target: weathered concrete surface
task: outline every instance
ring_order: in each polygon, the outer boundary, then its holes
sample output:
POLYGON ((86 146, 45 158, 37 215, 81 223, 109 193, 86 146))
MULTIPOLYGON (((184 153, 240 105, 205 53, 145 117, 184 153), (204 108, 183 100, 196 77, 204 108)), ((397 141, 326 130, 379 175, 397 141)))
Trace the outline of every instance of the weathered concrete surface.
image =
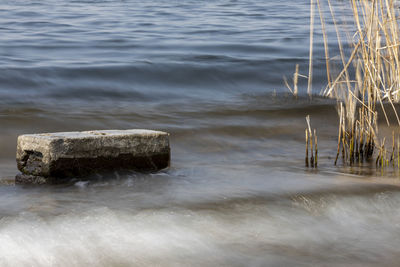
POLYGON ((169 134, 164 132, 147 130, 114 130, 75 132, 50 133, 22 135, 18 137, 17 154, 16 156, 18 168, 22 173, 16 177, 16 183, 31 183, 60 182, 72 177, 78 177, 101 171, 117 169, 132 169, 142 171, 155 171, 169 167, 170 162, 170 157, 169 134))

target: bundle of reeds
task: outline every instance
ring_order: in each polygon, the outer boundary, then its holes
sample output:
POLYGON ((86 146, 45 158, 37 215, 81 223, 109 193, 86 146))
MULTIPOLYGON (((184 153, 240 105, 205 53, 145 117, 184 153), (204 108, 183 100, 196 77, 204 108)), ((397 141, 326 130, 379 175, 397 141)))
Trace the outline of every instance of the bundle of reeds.
MULTIPOLYGON (((311 0, 310 39, 310 57, 308 83, 308 93, 311 97, 312 91, 311 85, 312 77, 312 46, 314 23, 314 13, 315 5, 318 6, 320 20, 322 27, 326 61, 327 85, 322 92, 323 96, 334 98, 338 100, 339 127, 337 153, 335 163, 336 164, 341 153, 344 164, 360 163, 373 158, 374 151, 378 151, 376 162, 381 166, 388 165, 385 147, 385 138, 379 141, 378 134, 378 125, 377 120, 379 107, 379 115, 383 115, 388 125, 391 125, 383 104, 387 102, 393 109, 399 126, 400 120, 393 103, 400 101, 400 33, 398 22, 400 10, 395 7, 395 0, 350 0, 354 31, 349 34, 350 53, 346 53, 342 42, 343 30, 335 16, 335 12, 330 0, 326 0, 329 7, 330 13, 336 32, 337 41, 340 55, 339 72, 335 74, 331 69, 333 63, 329 57, 328 41, 322 9, 323 0, 311 0)), ((393 134, 392 155, 390 159, 393 163, 395 159, 395 139, 393 134)))

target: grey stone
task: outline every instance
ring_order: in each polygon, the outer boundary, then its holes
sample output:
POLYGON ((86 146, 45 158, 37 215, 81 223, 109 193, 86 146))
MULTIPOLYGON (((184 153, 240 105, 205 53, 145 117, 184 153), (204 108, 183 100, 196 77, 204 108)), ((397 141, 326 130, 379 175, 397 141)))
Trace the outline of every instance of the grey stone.
POLYGON ((23 174, 16 177, 16 183, 43 183, 43 178, 48 182, 62 182, 69 179, 84 176, 89 174, 108 170, 123 169, 129 169, 153 172, 169 167, 170 161, 170 157, 169 134, 164 132, 147 130, 111 130, 76 132, 48 133, 22 135, 18 137, 17 156, 16 156, 18 168, 23 174))
POLYGON ((49 180, 44 177, 24 174, 20 173, 22 174, 17 174, 15 178, 15 183, 20 184, 45 184, 50 182, 49 180))

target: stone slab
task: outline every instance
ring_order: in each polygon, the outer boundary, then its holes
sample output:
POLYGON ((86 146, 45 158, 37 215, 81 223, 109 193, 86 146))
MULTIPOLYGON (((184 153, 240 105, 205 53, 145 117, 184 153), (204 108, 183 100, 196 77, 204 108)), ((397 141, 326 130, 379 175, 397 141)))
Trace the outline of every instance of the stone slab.
POLYGON ((18 168, 23 175, 17 175, 16 182, 21 183, 35 183, 35 181, 39 181, 43 183, 42 177, 46 180, 54 182, 65 180, 72 177, 78 177, 87 175, 96 172, 118 169, 131 169, 141 171, 157 171, 169 167, 170 163, 170 155, 169 134, 164 132, 148 130, 130 129, 132 130, 103 130, 76 132, 68 132, 33 134, 22 135, 18 137, 16 158, 18 168))

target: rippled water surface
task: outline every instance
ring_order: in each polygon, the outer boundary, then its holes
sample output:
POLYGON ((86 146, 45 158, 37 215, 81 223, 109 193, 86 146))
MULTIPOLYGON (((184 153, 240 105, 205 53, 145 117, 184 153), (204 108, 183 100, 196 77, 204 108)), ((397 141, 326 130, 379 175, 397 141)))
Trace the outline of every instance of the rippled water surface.
MULTIPOLYGON (((308 74, 309 1, 221 0, 212 1, 56 0, 30 1, 26 0, 0 1, 0 266, 351 266, 397 266, 400 259, 400 221, 398 172, 378 173, 367 165, 362 168, 333 167, 338 124, 334 101, 316 97, 311 101, 305 95, 306 80, 299 80, 300 96, 296 99, 287 94, 282 76, 291 77, 297 63, 302 74, 308 74), (96 175, 91 181, 77 181, 69 185, 39 186, 15 185, 12 180, 17 171, 14 159, 17 135, 26 133, 102 129, 145 128, 171 132, 172 167, 156 174, 118 172, 96 175), (319 133, 319 169, 304 169, 304 118, 308 113, 319 133)), ((319 91, 325 83, 323 49, 319 27, 316 27, 314 90, 319 91)), ((347 1, 331 1, 336 8, 346 10, 347 1)), ((327 29, 332 35, 332 22, 327 20, 327 29)), ((325 14, 330 11, 324 5, 321 10, 325 14)))

